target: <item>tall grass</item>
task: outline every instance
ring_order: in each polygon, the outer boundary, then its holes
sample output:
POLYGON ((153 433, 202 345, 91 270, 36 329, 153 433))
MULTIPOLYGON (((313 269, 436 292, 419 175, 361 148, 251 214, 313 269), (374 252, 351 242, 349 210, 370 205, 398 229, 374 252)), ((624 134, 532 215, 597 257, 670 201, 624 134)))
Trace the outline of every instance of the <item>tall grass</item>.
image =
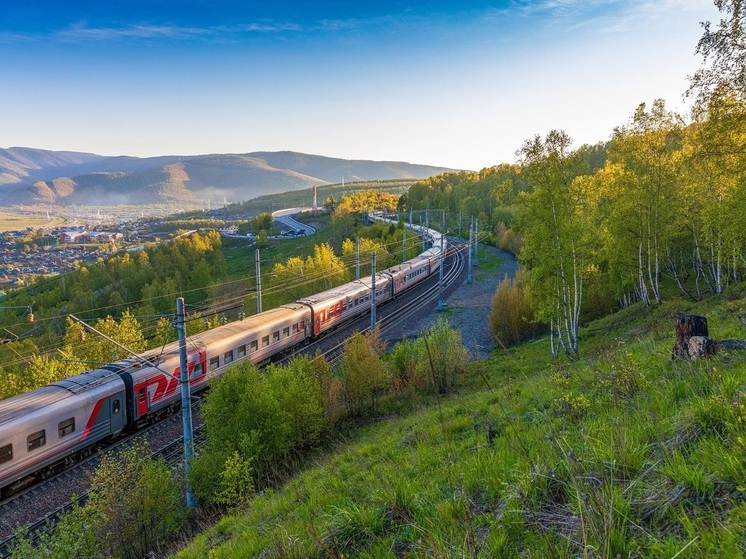
MULTIPOLYGON (((669 353, 673 343, 675 303, 652 310, 630 309, 593 323, 583 331, 584 353, 578 362, 549 362, 544 342, 525 344, 504 355, 473 363, 453 393, 419 400, 430 404, 403 408, 396 417, 362 428, 338 445, 337 452, 319 455, 312 466, 277 491, 255 498, 245 511, 228 516, 178 554, 181 559, 204 557, 534 557, 538 558, 741 557, 746 550, 746 355, 729 352, 701 362, 670 362, 669 353)), ((711 331, 738 335, 739 328, 733 300, 725 296, 689 307, 690 311, 711 316, 711 331)), ((397 355, 398 362, 407 370, 406 355, 397 355)))

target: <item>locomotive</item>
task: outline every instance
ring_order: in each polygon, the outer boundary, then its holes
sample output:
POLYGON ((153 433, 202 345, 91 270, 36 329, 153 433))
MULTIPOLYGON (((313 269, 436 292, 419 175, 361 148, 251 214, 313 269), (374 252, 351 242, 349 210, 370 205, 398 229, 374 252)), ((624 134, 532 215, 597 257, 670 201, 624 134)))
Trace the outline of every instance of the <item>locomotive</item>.
MULTIPOLYGON (((39 479, 46 478, 92 452, 96 444, 134 430, 174 412, 181 406, 179 343, 173 343, 93 369, 29 392, 0 401, 0 494, 3 498, 39 479)), ((247 359, 256 364, 266 363, 274 356, 280 355, 323 335, 343 322, 370 312, 373 279, 368 276, 279 307, 189 337, 187 341, 187 366, 191 392, 202 391, 212 378, 220 376, 232 364, 247 359)), ((412 227, 432 246, 411 260, 375 273, 376 305, 391 299, 437 272, 442 263, 446 239, 432 229, 412 227)))

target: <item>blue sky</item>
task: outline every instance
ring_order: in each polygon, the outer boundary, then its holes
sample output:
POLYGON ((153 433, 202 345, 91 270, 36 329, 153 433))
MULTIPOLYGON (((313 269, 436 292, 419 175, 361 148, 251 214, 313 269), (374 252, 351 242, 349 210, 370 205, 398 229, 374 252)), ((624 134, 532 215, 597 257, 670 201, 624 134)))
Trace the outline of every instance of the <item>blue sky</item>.
POLYGON ((527 138, 562 127, 579 144, 607 140, 615 126, 625 124, 639 103, 663 97, 672 109, 687 110, 681 96, 700 61, 693 53, 702 31, 699 21, 720 19, 711 0, 515 0, 412 3, 396 0, 372 2, 332 2, 184 0, 77 1, 5 0, 0 5, 0 147, 21 146, 133 156, 290 150, 349 159, 393 160, 474 169, 515 160, 515 152, 527 138))

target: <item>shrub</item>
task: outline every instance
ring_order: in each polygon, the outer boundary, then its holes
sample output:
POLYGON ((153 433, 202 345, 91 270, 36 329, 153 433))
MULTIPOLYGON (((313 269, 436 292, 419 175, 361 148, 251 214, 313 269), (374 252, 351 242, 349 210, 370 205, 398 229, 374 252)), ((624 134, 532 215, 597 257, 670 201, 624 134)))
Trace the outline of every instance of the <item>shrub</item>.
POLYGON ((368 412, 377 413, 379 397, 390 387, 390 376, 381 357, 384 347, 377 332, 367 334, 356 333, 344 342, 342 365, 347 405, 351 415, 362 415, 368 412))
POLYGON ((512 345, 529 339, 537 333, 538 329, 535 312, 527 285, 527 272, 521 268, 513 281, 507 277, 499 284, 492 301, 492 305, 488 320, 490 331, 504 346, 512 345))
POLYGON ((253 479, 254 483, 272 476, 278 469, 286 470, 292 458, 318 446, 322 432, 325 428, 322 387, 310 358, 293 359, 287 366, 271 366, 261 373, 252 363, 242 363, 228 369, 225 375, 214 383, 203 404, 202 411, 207 437, 204 450, 193 465, 192 478, 195 491, 201 500, 226 504, 235 504, 252 491, 248 480, 253 479))
POLYGON ((42 535, 41 539, 33 543, 29 535, 21 535, 10 556, 16 559, 69 559, 95 559, 102 557, 117 559, 130 559, 145 556, 174 537, 183 524, 186 514, 182 488, 163 459, 152 459, 146 441, 139 441, 129 448, 118 453, 102 455, 100 465, 93 475, 87 503, 83 506, 74 506, 71 512, 64 515, 54 530, 42 535))
POLYGON ((418 340, 421 349, 418 353, 418 372, 425 378, 431 379, 434 389, 441 394, 447 393, 452 385, 456 376, 464 371, 470 357, 469 353, 462 343, 461 333, 453 328, 445 319, 441 318, 435 323, 425 335, 418 340))

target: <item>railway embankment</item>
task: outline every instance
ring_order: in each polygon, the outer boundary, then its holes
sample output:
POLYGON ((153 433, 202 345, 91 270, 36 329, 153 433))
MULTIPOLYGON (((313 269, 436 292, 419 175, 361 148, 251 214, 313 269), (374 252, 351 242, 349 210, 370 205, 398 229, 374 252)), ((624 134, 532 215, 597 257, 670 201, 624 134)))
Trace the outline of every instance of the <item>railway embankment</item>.
POLYGON ((444 292, 444 309, 439 311, 436 304, 429 305, 411 321, 397 329, 395 333, 387 336, 390 341, 403 338, 414 338, 426 331, 437 321, 442 318, 461 333, 463 342, 474 360, 486 357, 495 349, 495 341, 488 328, 488 318, 493 297, 498 285, 507 276, 513 278, 520 266, 513 255, 505 251, 489 246, 479 246, 479 264, 472 269, 472 281, 468 284, 465 270, 455 285, 444 292))

